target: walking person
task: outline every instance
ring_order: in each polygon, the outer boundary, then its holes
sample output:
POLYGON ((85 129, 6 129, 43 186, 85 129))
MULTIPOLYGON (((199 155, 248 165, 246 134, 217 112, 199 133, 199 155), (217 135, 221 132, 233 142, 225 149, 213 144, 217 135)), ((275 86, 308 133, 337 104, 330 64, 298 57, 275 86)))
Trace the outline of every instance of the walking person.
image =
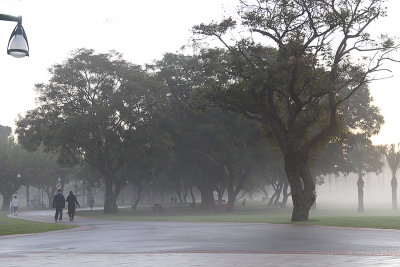
POLYGON ((95 206, 95 202, 93 196, 90 196, 88 201, 89 205, 89 206, 91 209, 92 211, 94 204, 95 206))
POLYGON ((17 196, 14 196, 10 204, 10 210, 14 212, 14 215, 17 216, 18 214, 18 201, 17 196))
POLYGON ((58 189, 58 193, 54 196, 53 201, 53 208, 57 209, 56 210, 55 215, 55 221, 62 221, 63 210, 65 207, 65 198, 61 192, 61 189, 58 189))
POLYGON ((76 206, 76 204, 79 208, 80 206, 77 200, 75 194, 74 196, 73 191, 70 191, 68 196, 67 197, 66 201, 68 204, 68 213, 70 221, 72 222, 74 218, 76 206))

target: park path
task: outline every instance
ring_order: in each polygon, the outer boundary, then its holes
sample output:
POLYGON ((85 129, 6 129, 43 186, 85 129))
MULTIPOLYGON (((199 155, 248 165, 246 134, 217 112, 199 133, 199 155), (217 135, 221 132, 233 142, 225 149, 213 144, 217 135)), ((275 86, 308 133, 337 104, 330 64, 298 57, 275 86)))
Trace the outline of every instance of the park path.
MULTIPOLYGON (((400 266, 400 231, 392 230, 353 229, 309 226, 236 223, 147 222, 100 220, 77 217, 73 223, 82 227, 73 230, 14 236, 0 238, 0 266, 51 266, 57 264, 64 266, 233 266, 381 266, 400 266)), ((18 215, 21 218, 53 223, 53 210, 23 212, 18 215)))

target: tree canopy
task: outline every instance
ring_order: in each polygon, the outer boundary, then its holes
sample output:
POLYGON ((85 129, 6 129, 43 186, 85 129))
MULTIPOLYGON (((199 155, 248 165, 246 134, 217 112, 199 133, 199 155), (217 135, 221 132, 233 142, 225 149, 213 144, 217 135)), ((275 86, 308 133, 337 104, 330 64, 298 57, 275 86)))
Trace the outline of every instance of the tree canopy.
MULTIPOLYGON (((372 0, 336 1, 259 0, 255 1, 242 1, 238 11, 238 18, 229 17, 219 23, 201 24, 192 28, 196 36, 217 38, 224 48, 203 49, 201 53, 201 63, 208 79, 205 83, 205 97, 210 101, 226 109, 230 109, 262 124, 283 153, 285 168, 291 187, 294 206, 292 220, 306 220, 315 198, 315 185, 308 166, 311 153, 319 150, 346 130, 356 129, 374 134, 380 129, 371 127, 380 124, 381 117, 377 116, 368 117, 362 112, 364 108, 351 100, 358 91, 365 89, 365 85, 375 79, 375 74, 384 69, 382 64, 387 60, 391 60, 391 54, 398 46, 386 34, 375 37, 367 32, 369 25, 386 14, 383 1, 372 0), (343 117, 349 105, 351 110, 355 109, 352 115, 355 120, 351 125, 343 117)), ((366 108, 377 114, 377 109, 371 106, 366 108)))
POLYGON ((105 212, 113 212, 117 209, 116 199, 124 182, 115 175, 123 165, 130 146, 138 129, 147 125, 152 118, 157 107, 163 103, 163 87, 149 75, 138 66, 123 60, 121 55, 112 51, 106 54, 96 54, 93 50, 79 49, 73 53, 71 57, 61 64, 54 65, 50 70, 51 78, 48 83, 36 85, 38 107, 18 119, 16 132, 19 140, 23 146, 31 150, 37 149, 42 143, 47 151, 56 151, 61 155, 59 160, 65 164, 74 164, 83 160, 94 166, 102 174, 106 187, 105 212))

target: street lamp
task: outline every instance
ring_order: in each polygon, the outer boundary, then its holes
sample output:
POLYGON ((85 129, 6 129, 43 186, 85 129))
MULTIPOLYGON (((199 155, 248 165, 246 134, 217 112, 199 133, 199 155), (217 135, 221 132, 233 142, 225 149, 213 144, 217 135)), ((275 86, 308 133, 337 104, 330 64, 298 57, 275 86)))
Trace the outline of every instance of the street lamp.
POLYGON ((22 17, 20 16, 17 17, 8 15, 0 14, 0 20, 7 21, 13 21, 17 22, 17 26, 14 29, 10 37, 8 44, 7 50, 7 54, 8 54, 14 57, 19 58, 27 56, 29 56, 29 46, 26 34, 22 25, 22 17))

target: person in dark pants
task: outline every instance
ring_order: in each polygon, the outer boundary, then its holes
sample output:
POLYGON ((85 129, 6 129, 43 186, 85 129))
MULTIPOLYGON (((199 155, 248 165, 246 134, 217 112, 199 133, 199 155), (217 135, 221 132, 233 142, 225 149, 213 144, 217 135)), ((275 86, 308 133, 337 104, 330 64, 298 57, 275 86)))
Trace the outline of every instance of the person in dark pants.
POLYGON ((61 192, 61 189, 58 189, 58 193, 54 196, 53 201, 53 208, 57 209, 56 210, 55 215, 55 220, 57 223, 57 220, 62 221, 63 210, 65 207, 65 199, 61 192))
POLYGON ((66 201, 68 204, 68 213, 70 221, 72 222, 74 218, 76 206, 76 204, 79 208, 80 206, 77 200, 75 194, 74 196, 72 191, 70 191, 68 196, 66 200, 66 201))
POLYGON ((92 210, 94 205, 95 205, 94 197, 92 196, 90 196, 88 200, 89 206, 91 209, 92 210))

